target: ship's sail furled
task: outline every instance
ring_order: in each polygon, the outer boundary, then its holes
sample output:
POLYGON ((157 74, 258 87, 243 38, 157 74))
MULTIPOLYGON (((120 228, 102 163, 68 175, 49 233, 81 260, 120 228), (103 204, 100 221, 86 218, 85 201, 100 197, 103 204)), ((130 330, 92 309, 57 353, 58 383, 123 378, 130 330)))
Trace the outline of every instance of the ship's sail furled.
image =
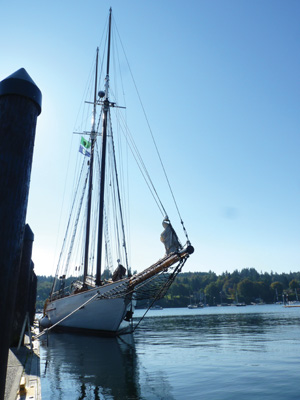
POLYGON ((162 224, 165 229, 164 230, 161 235, 161 241, 164 243, 167 255, 173 252, 175 252, 181 249, 183 247, 180 243, 176 233, 167 217, 165 218, 162 224))

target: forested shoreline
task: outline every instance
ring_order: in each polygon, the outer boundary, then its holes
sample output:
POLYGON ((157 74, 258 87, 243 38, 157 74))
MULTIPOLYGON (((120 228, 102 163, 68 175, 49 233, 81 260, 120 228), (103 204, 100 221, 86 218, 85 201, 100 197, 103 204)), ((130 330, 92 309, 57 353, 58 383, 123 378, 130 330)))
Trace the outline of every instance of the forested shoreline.
MULTIPOLYGON (((178 275, 164 298, 158 301, 159 305, 165 308, 170 307, 186 307, 190 304, 194 305, 205 304, 212 306, 223 304, 233 304, 237 302, 242 302, 246 304, 277 303, 275 302, 294 301, 300 299, 300 272, 279 273, 259 273, 253 268, 248 269, 236 270, 232 273, 226 272, 218 276, 213 271, 205 272, 185 272, 178 275)), ((53 276, 38 276, 36 309, 39 310, 43 309, 44 302, 48 297, 52 286, 53 280, 53 276)), ((146 303, 141 302, 137 306, 145 306, 146 303)), ((70 282, 75 279, 71 277, 70 282)))
POLYGON ((253 268, 248 269, 236 270, 232 273, 226 272, 219 276, 211 271, 208 272, 182 273, 178 276, 165 297, 161 302, 163 307, 183 307, 192 304, 206 304, 212 306, 223 304, 233 304, 241 302, 248 304, 274 303, 288 301, 295 301, 299 295, 300 281, 300 272, 294 272, 278 274, 279 273, 259 273, 253 268))

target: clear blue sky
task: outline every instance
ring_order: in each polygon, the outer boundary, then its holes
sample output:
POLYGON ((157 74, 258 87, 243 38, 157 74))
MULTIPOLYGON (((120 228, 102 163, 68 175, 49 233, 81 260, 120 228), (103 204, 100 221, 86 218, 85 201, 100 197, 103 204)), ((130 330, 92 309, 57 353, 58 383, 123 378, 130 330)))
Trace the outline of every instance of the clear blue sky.
MULTIPOLYGON (((38 119, 27 220, 35 234, 33 259, 37 273, 48 275, 54 272, 59 246, 56 237, 62 228, 61 209, 68 155, 68 148, 83 90, 96 48, 100 41, 110 5, 129 60, 153 131, 160 148, 188 233, 196 251, 186 266, 186 271, 213 271, 217 273, 251 267, 261 271, 287 272, 300 270, 300 157, 300 84, 299 80, 300 62, 300 2, 296 0, 213 1, 209 0, 114 1, 54 1, 50 2, 2 0, 0 7, 0 81, 23 66, 43 92, 43 110, 38 119)), ((141 252, 151 261, 148 249, 139 243, 141 252)), ((157 242, 162 229, 158 220, 157 242)))

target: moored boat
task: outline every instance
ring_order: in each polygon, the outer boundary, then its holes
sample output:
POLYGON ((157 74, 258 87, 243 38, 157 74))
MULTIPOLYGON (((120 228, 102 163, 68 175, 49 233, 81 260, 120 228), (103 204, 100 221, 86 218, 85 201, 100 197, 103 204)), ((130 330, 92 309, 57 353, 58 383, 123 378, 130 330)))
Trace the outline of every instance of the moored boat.
MULTIPOLYGON (((153 303, 164 295, 187 260, 194 250, 190 242, 182 220, 181 222, 186 238, 186 244, 182 245, 159 198, 151 180, 146 183, 151 186, 151 192, 163 213, 163 232, 160 237, 165 247, 165 255, 141 272, 132 274, 128 255, 123 202, 116 152, 116 146, 112 129, 111 114, 112 109, 119 111, 124 107, 118 105, 116 101, 112 101, 110 95, 110 71, 112 20, 112 14, 110 9, 107 36, 106 61, 106 70, 103 90, 98 89, 98 79, 99 49, 97 49, 94 81, 93 100, 85 102, 92 107, 92 125, 90 131, 83 131, 79 149, 82 159, 82 166, 79 171, 74 200, 71 206, 71 210, 54 280, 51 293, 44 307, 44 317, 40 322, 41 328, 71 330, 102 333, 115 335, 131 330, 132 318, 137 300, 150 299, 150 308, 153 303), (117 267, 113 274, 109 274, 113 261, 117 260, 117 267), (109 222, 110 216, 114 222, 109 222), (110 233, 113 228, 115 233, 110 233)), ((145 168, 138 152, 137 160, 145 168)), ((144 178, 149 179, 146 171, 144 178)))

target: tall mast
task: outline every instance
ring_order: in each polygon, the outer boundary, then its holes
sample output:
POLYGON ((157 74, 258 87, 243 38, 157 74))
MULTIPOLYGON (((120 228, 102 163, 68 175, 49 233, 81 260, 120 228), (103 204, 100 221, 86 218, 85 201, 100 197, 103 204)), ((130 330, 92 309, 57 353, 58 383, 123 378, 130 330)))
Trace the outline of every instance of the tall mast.
POLYGON ((98 60, 99 48, 97 48, 96 55, 96 62, 95 81, 94 96, 93 111, 93 115, 91 133, 91 145, 90 168, 89 176, 88 197, 87 215, 86 228, 85 244, 84 265, 84 272, 83 281, 85 285, 88 270, 89 246, 90 232, 91 207, 92 193, 93 172, 94 156, 94 151, 96 136, 96 128, 95 130, 96 122, 96 113, 97 91, 98 69, 98 60))
POLYGON ((107 66, 105 84, 105 94, 103 111, 102 132, 102 148, 101 165, 100 188, 99 220, 98 231, 97 263, 96 280, 96 285, 101 285, 101 275, 102 253, 103 231, 104 200, 105 169, 106 159, 106 153, 107 131, 107 122, 110 103, 108 98, 109 84, 109 78, 110 56, 111 28, 111 18, 112 10, 110 7, 109 18, 108 40, 107 61, 107 66))

